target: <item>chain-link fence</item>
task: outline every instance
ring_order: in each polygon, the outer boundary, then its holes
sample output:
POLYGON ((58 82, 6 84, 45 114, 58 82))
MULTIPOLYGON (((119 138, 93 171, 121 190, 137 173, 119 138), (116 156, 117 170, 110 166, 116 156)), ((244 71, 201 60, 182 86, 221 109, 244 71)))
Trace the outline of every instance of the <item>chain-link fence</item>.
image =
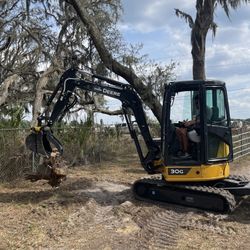
MULTIPOLYGON (((68 166, 92 164, 98 164, 106 162, 117 164, 124 164, 128 161, 133 160, 137 161, 138 159, 135 147, 128 132, 114 127, 107 127, 97 128, 81 125, 73 127, 68 127, 54 128, 53 131, 55 135, 64 146, 64 152, 63 156, 66 161, 68 166)), ((0 181, 5 181, 12 180, 19 177, 23 177, 26 173, 34 171, 41 160, 40 157, 34 156, 25 146, 25 138, 30 133, 30 129, 0 129, 0 143, 1 147, 0 160, 0 181)))
POLYGON ((16 129, 13 128, 9 129, 0 129, 0 143, 1 147, 0 154, 0 180, 6 180, 4 181, 12 180, 18 177, 23 175, 23 174, 29 167, 30 156, 26 149, 24 144, 26 135, 29 133, 29 129, 16 129))
MULTIPOLYGON (((54 128, 54 133, 64 146, 64 157, 67 161, 69 166, 91 164, 100 164, 106 162, 123 165, 133 161, 134 162, 139 160, 137 154, 134 144, 131 139, 127 129, 120 129, 114 126, 108 127, 97 128, 80 125, 73 127, 54 128)), ((23 177, 25 173, 34 171, 40 159, 34 156, 25 146, 25 138, 30 133, 30 129, 12 129, 0 129, 0 143, 1 147, 0 154, 0 181, 7 181, 15 179, 19 177, 23 177)), ((246 156, 250 154, 250 129, 243 128, 233 130, 234 159, 238 159, 246 156)), ((152 134, 157 135, 157 132, 152 134)))

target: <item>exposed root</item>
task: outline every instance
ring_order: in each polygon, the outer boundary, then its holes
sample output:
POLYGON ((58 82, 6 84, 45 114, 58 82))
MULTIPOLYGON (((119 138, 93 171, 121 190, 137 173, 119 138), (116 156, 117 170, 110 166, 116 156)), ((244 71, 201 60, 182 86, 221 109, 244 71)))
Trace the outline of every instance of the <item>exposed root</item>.
POLYGON ((62 181, 66 180, 66 175, 62 168, 63 163, 59 154, 57 150, 53 150, 49 158, 45 158, 43 159, 43 163, 39 165, 38 166, 35 173, 30 173, 25 176, 25 179, 32 181, 30 182, 35 182, 39 180, 48 180, 48 184, 52 186, 53 187, 58 187, 61 183, 62 181))

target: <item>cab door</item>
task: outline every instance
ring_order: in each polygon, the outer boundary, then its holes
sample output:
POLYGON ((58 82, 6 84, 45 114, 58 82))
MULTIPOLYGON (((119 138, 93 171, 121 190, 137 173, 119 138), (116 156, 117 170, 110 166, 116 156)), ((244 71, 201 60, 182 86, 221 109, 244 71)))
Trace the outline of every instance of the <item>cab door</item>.
POLYGON ((206 133, 205 140, 205 159, 208 164, 227 162, 233 160, 233 154, 232 137, 230 123, 230 118, 228 100, 226 90, 222 84, 218 86, 206 86, 205 91, 205 101, 204 114, 205 112, 204 121, 205 129, 206 133))
POLYGON ((167 86, 166 87, 163 110, 162 143, 162 150, 164 153, 164 162, 166 166, 173 165, 181 166, 200 165, 202 160, 204 164, 204 143, 203 121, 200 117, 200 112, 195 101, 196 97, 198 97, 198 103, 200 103, 200 94, 201 90, 199 82, 192 82, 177 82, 167 86), (184 155, 184 144, 181 140, 186 135, 187 156, 184 155), (192 130, 197 141, 191 141, 188 135, 192 130), (185 121, 195 121, 193 126, 187 127, 184 126, 185 121), (180 133, 184 133, 181 139, 180 137, 180 133))

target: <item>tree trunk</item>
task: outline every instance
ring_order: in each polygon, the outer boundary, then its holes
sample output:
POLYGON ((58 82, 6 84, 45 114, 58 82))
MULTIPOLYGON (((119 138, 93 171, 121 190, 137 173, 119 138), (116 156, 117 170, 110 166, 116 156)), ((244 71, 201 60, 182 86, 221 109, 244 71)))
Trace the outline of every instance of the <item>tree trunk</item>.
POLYGON ((17 74, 13 74, 15 75, 12 75, 8 77, 1 83, 0 90, 0 106, 1 106, 5 103, 7 98, 8 98, 9 93, 9 89, 12 84, 19 79, 19 76, 17 74))
POLYGON ((55 67, 52 63, 51 66, 42 74, 37 83, 35 93, 35 98, 33 103, 33 107, 32 114, 33 114, 32 119, 32 123, 31 121, 32 126, 35 126, 37 123, 37 118, 39 115, 41 111, 43 98, 44 93, 44 89, 46 86, 48 82, 50 75, 55 71, 55 67))
POLYGON ((83 5, 81 0, 74 0, 70 1, 82 22, 86 27, 91 38, 98 52, 101 59, 106 67, 113 72, 118 75, 122 77, 129 83, 133 86, 147 106, 151 109, 153 113, 160 122, 161 118, 162 107, 160 103, 157 99, 155 95, 151 92, 148 89, 143 83, 141 79, 135 74, 133 70, 121 64, 113 58, 111 54, 108 50, 104 43, 103 37, 102 37, 98 28, 93 18, 88 13, 83 5))
POLYGON ((213 22, 213 18, 215 6, 215 0, 206 0, 202 1, 198 0, 196 2, 196 11, 197 9, 196 18, 192 28, 191 39, 192 48, 193 68, 193 79, 196 80, 204 80, 206 79, 205 68, 205 56, 206 42, 206 38, 209 28, 212 26, 213 22))
POLYGON ((203 33, 198 32, 196 27, 194 27, 194 29, 192 31, 192 52, 191 50, 193 61, 193 79, 196 80, 204 80, 206 79, 205 70, 205 51, 206 35, 202 34, 203 33))

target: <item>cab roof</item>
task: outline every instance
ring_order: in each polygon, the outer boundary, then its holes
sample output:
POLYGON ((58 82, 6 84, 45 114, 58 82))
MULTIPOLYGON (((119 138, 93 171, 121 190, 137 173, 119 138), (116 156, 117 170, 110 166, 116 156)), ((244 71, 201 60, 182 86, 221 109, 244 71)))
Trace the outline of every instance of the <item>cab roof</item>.
POLYGON ((218 80, 188 80, 186 81, 178 81, 170 82, 169 85, 178 87, 179 88, 183 87, 185 88, 189 86, 191 87, 192 85, 193 87, 197 86, 197 87, 201 85, 212 86, 225 86, 225 82, 218 80))

